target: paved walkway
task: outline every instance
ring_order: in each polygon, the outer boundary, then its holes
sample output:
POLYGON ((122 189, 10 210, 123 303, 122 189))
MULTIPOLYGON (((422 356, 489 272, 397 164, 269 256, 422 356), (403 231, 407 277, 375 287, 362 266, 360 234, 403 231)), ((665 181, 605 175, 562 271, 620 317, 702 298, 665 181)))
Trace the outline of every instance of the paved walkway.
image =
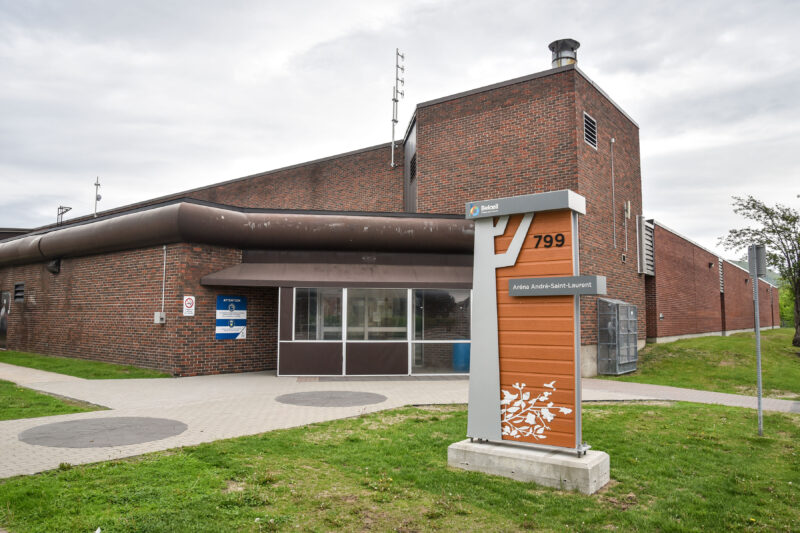
MULTIPOLYGON (((757 409, 757 398, 753 396, 747 396, 674 387, 598 379, 582 379, 584 396, 590 393, 594 396, 601 396, 605 394, 620 393, 647 396, 666 400, 725 405, 727 406, 757 409)), ((766 398, 762 398, 762 410, 769 411, 800 413, 800 401, 794 401, 766 398)))
MULTIPOLYGON (((112 410, 0 422, 0 478, 39 472, 55 468, 61 463, 82 464, 138 455, 149 452, 337 419, 409 405, 467 403, 468 381, 464 379, 365 379, 317 380, 278 377, 271 373, 232 374, 168 379, 88 380, 0 363, 0 379, 12 381, 29 388, 105 406, 112 410), (28 429, 55 422, 109 417, 155 417, 176 420, 187 425, 188 429, 179 435, 141 444, 90 448, 57 448, 28 444, 19 440, 19 434, 28 429), (348 391, 377 393, 387 397, 382 403, 354 407, 330 406, 321 407, 290 405, 274 401, 276 397, 290 392, 348 391)), ((584 380, 583 397, 585 401, 615 401, 660 399, 693 401, 750 407, 755 405, 755 399, 738 396, 602 380, 584 380)), ((800 412, 800 402, 769 400, 771 406, 764 409, 800 412)))

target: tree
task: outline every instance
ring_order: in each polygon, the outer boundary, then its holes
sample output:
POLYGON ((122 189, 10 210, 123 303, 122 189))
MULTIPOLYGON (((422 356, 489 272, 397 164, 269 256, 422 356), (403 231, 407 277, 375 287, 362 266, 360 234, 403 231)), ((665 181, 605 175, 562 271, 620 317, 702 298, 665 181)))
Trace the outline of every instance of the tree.
POLYGON ((733 197, 734 212, 756 223, 756 227, 730 230, 727 236, 720 239, 720 243, 727 249, 740 250, 752 244, 765 244, 767 251, 767 260, 779 273, 788 286, 794 300, 793 311, 795 334, 792 342, 793 346, 800 346, 800 211, 780 204, 770 206, 751 196, 745 197, 733 197))
POLYGON ((793 324, 794 310, 794 303, 795 299, 788 284, 783 280, 781 280, 781 284, 779 290, 779 296, 780 318, 783 325, 793 324))

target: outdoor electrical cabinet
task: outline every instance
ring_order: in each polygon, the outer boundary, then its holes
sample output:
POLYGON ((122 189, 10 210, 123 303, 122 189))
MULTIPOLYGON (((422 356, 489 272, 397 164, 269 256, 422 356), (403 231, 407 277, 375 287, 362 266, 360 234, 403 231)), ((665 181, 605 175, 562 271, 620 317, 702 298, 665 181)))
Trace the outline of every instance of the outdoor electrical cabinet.
POLYGON ((598 298, 598 373, 604 375, 619 375, 635 371, 637 367, 638 353, 638 315, 637 306, 618 300, 598 298))

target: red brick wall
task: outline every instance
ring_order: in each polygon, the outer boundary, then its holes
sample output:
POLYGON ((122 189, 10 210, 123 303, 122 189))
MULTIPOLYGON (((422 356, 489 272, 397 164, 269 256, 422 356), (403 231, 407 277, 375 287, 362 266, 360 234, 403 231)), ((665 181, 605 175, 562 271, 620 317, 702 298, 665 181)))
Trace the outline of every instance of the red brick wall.
MULTIPOLYGON (((635 214, 641 214, 641 195, 638 128, 575 70, 568 70, 522 82, 417 108, 417 203, 419 212, 463 213, 465 203, 469 201, 565 189, 571 189, 587 197, 587 215, 580 219, 580 257, 582 274, 607 275, 609 295, 637 305, 639 310, 639 337, 646 338, 644 277, 637 274, 635 214), (625 243, 624 222, 620 212, 618 219, 618 249, 613 251, 611 228, 610 155, 608 144, 612 135, 616 137, 615 169, 619 210, 623 201, 631 200, 633 217, 628 222, 628 259, 624 264, 621 259, 625 243), (596 151, 583 141, 583 110, 598 120, 600 148, 596 151)), ((582 344, 596 344, 596 302, 594 297, 582 297, 582 344)))
POLYGON ((727 262, 723 262, 724 286, 725 326, 726 331, 745 329, 752 329, 754 324, 754 315, 752 295, 752 287, 749 280, 749 273, 727 262))
POLYGON ((211 187, 189 193, 188 197, 219 203, 253 208, 301 209, 348 211, 398 212, 403 210, 403 151, 400 145, 396 148, 396 168, 390 168, 390 150, 388 145, 381 146, 267 173, 248 179, 211 187))
POLYGON ((209 272, 239 263, 242 257, 239 250, 187 244, 167 246, 166 325, 153 325, 153 312, 161 310, 161 293, 163 250, 158 247, 63 260, 60 274, 52 275, 41 263, 0 269, 0 290, 13 292, 14 283, 25 283, 25 301, 13 303, 9 318, 8 349, 129 364, 166 371, 178 375, 187 375, 274 369, 276 364, 277 294, 276 289, 219 289, 199 286, 199 278, 209 272), (241 341, 215 341, 215 294, 232 294, 248 296, 248 339, 241 341), (197 310, 195 317, 182 317, 182 298, 184 294, 196 296, 197 310))
MULTIPOLYGON (((646 339, 645 276, 638 274, 637 251, 636 216, 642 214, 642 201, 638 127, 581 75, 574 73, 575 97, 573 132, 577 148, 578 184, 577 192, 587 199, 587 212, 580 222, 580 257, 582 274, 607 276, 608 297, 622 300, 638 306, 638 339, 646 339), (584 141, 584 111, 597 121, 597 150, 584 141), (616 205, 612 205, 611 141, 614 137, 614 184, 616 205), (627 220, 623 213, 623 206, 627 201, 631 201, 631 217, 627 220), (612 215, 616 209, 616 227, 612 215), (616 249, 614 245, 614 232, 616 232, 616 249)), ((596 297, 581 297, 582 344, 596 344, 597 327, 596 322, 597 310, 596 297)))
MULTIPOLYGON (((727 331, 746 329, 754 329, 754 319, 753 293, 748 272, 725 261, 723 267, 725 278, 725 323, 727 331)), ((780 326, 778 307, 778 290, 773 288, 764 281, 759 280, 759 317, 761 327, 780 326)))
POLYGON ((464 204, 469 201, 526 194, 563 189, 577 190, 577 161, 575 152, 574 117, 574 70, 556 74, 417 108, 417 208, 419 212, 464 214, 464 204))
POLYGON ((717 256, 699 247, 666 229, 656 224, 654 229, 655 253, 655 276, 648 286, 654 288, 652 313, 648 312, 647 323, 648 337, 662 337, 723 331, 719 284, 719 264, 717 256), (663 313, 664 319, 660 320, 658 315, 663 313))
POLYGON ((780 326, 778 307, 775 302, 778 298, 778 290, 762 280, 759 280, 759 318, 761 328, 765 327, 780 326))

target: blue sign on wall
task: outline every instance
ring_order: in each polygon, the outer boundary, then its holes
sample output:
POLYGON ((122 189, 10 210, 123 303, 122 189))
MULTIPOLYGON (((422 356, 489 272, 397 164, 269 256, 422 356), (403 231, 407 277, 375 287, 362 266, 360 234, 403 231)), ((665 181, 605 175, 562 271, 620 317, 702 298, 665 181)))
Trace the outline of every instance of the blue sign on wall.
POLYGON ((216 306, 216 339, 246 339, 247 308, 247 302, 246 297, 222 295, 218 295, 216 306))

